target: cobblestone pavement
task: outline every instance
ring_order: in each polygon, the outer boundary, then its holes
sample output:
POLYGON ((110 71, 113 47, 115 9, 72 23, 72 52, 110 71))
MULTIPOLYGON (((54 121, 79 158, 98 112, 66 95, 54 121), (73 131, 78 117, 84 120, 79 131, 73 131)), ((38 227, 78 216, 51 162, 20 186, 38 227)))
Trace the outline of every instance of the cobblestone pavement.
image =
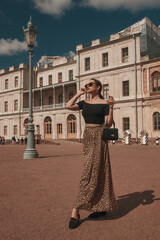
POLYGON ((59 145, 37 145, 36 148, 39 154, 39 159, 24 160, 23 156, 26 146, 14 145, 8 145, 0 146, 0 240, 69 240, 71 239, 84 240, 160 240, 160 173, 160 146, 153 145, 145 146, 136 145, 126 146, 119 144, 113 145, 109 145, 110 151, 113 182, 119 208, 116 213, 110 213, 105 217, 94 220, 87 219, 89 212, 80 210, 81 222, 79 227, 73 230, 68 228, 73 203, 77 192, 83 166, 82 143, 61 140, 59 145))

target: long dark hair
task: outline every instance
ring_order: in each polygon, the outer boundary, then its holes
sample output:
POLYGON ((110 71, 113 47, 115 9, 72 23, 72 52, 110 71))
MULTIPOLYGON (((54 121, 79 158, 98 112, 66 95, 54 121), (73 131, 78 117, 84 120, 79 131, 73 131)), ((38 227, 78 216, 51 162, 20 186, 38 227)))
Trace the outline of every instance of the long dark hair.
POLYGON ((101 99, 105 99, 104 98, 101 93, 102 89, 102 83, 98 80, 94 78, 89 79, 91 80, 95 80, 94 81, 98 87, 99 85, 100 87, 98 91, 99 96, 101 99))

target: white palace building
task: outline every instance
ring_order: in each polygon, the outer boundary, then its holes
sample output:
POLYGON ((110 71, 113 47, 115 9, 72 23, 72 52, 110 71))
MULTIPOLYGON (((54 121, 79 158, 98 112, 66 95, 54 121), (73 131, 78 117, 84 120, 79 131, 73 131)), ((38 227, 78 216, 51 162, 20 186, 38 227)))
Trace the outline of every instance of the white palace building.
MULTIPOLYGON (((122 138, 124 130, 129 129, 133 138, 140 138, 140 131, 147 131, 149 138, 160 137, 160 28, 155 26, 146 16, 144 19, 125 29, 104 39, 97 39, 87 44, 81 44, 76 47, 75 56, 71 58, 58 56, 52 57, 42 56, 36 67, 33 68, 33 113, 35 129, 35 134, 41 134, 41 139, 81 139, 84 127, 84 121, 80 111, 70 111, 65 108, 66 103, 75 95, 78 90, 82 87, 93 77, 101 81, 103 85, 103 95, 106 100, 109 95, 113 96, 116 102, 114 106, 114 118, 116 126, 119 130, 119 137, 122 138)), ((0 69, 0 136, 10 139, 14 136, 20 137, 26 135, 26 127, 28 122, 29 110, 29 99, 28 80, 29 70, 26 64, 22 63, 18 68, 10 67, 8 71, 0 69)), ((91 95, 82 95, 79 101, 85 98, 89 99, 91 95)))

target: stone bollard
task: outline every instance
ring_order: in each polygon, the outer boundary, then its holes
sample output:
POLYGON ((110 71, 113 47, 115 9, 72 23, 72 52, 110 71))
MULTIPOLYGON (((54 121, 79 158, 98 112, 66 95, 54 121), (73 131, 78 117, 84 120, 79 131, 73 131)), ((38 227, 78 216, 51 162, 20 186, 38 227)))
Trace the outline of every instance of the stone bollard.
POLYGON ((148 145, 148 132, 144 130, 143 129, 140 133, 140 145, 148 145))
POLYGON ((123 138, 122 143, 127 145, 131 145, 131 132, 128 130, 127 130, 123 132, 123 138))
POLYGON ((159 145, 159 137, 156 137, 156 145, 159 145))

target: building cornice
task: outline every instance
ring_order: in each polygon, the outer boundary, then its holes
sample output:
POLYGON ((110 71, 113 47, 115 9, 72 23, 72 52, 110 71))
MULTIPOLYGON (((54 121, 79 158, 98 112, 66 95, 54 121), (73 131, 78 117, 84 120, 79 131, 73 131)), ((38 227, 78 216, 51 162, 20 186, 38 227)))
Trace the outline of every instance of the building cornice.
POLYGON ((6 91, 5 89, 2 93, 1 91, 0 94, 4 94, 12 92, 14 92, 18 91, 23 90, 22 86, 21 88, 8 90, 6 91))
POLYGON ((7 116, 13 116, 17 115, 18 116, 22 114, 22 112, 14 112, 16 113, 11 112, 13 113, 9 112, 8 113, 0 114, 0 118, 3 117, 7 117, 5 116, 9 117, 7 116))
POLYGON ((62 67, 67 65, 71 65, 77 62, 76 61, 76 60, 73 61, 61 64, 54 66, 49 67, 40 69, 41 68, 39 68, 35 70, 34 71, 38 73, 44 72, 50 70, 52 70, 56 68, 62 67))
MULTIPOLYGON (((135 63, 131 63, 133 64, 128 64, 123 66, 115 67, 107 69, 97 71, 84 74, 80 74, 79 76, 75 76, 76 78, 80 77, 84 77, 101 73, 110 72, 122 69, 133 67, 135 66, 135 63)), ((139 63, 136 63, 136 66, 141 66, 141 62, 137 62, 139 63)))
POLYGON ((93 50, 94 49, 101 48, 101 47, 117 43, 117 42, 121 42, 123 40, 127 40, 132 38, 136 36, 136 37, 141 35, 141 32, 137 32, 139 33, 134 33, 128 36, 122 37, 116 39, 110 40, 106 42, 101 43, 97 45, 93 46, 86 47, 82 49, 76 51, 77 53, 81 53, 87 51, 93 50))
MULTIPOLYGON (((57 87, 62 87, 66 85, 69 85, 76 84, 76 80, 71 80, 73 81, 69 81, 60 83, 56 83, 51 85, 47 85, 42 87, 33 88, 33 90, 32 88, 33 92, 38 91, 50 89, 57 88, 55 87, 59 88, 57 87)), ((23 93, 28 92, 29 92, 28 88, 27 90, 24 90, 23 93)))
POLYGON ((13 73, 18 72, 22 70, 26 70, 29 68, 23 67, 21 68, 17 68, 13 70, 9 71, 5 71, 5 72, 0 74, 0 77, 6 75, 12 74, 13 73))
POLYGON ((157 62, 159 61, 160 63, 160 57, 152 59, 150 59, 145 61, 141 61, 141 65, 148 64, 152 63, 157 62))

